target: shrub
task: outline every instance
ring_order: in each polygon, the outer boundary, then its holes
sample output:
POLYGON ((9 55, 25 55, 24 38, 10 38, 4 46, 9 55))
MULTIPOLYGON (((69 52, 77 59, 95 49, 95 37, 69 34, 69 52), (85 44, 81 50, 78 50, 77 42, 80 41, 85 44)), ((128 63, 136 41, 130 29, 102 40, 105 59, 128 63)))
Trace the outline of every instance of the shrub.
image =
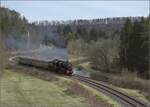
POLYGON ((114 61, 113 60, 118 57, 118 51, 115 41, 110 39, 101 39, 103 40, 99 40, 96 42, 91 42, 91 45, 89 47, 89 52, 87 53, 87 57, 88 56, 92 66, 94 67, 92 68, 99 70, 107 72, 111 72, 112 70, 112 64, 114 64, 114 61))
POLYGON ((150 80, 145 80, 138 77, 137 78, 137 74, 136 73, 132 73, 127 71, 128 72, 123 72, 121 75, 117 76, 111 76, 109 79, 109 83, 116 85, 120 87, 132 89, 136 89, 140 90, 140 92, 144 94, 148 99, 150 102, 150 90, 149 92, 150 88, 150 80))
POLYGON ((98 101, 100 100, 99 96, 98 96, 95 94, 94 94, 87 89, 83 86, 77 82, 75 81, 76 82, 71 82, 69 83, 71 84, 67 85, 67 89, 65 91, 67 94, 71 94, 72 95, 76 94, 86 98, 87 102, 93 107, 107 107, 108 105, 103 102, 98 101))

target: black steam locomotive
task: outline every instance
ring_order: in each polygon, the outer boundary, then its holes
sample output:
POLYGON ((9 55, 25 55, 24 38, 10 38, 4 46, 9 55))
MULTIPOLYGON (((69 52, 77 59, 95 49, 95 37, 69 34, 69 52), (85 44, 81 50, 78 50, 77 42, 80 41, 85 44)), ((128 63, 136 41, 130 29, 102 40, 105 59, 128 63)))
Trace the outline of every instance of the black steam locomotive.
POLYGON ((31 57, 19 56, 18 58, 17 56, 17 61, 19 64, 31 66, 39 68, 47 69, 52 71, 60 73, 60 74, 71 75, 73 74, 72 66, 68 61, 58 60, 60 59, 46 60, 36 59, 31 57))

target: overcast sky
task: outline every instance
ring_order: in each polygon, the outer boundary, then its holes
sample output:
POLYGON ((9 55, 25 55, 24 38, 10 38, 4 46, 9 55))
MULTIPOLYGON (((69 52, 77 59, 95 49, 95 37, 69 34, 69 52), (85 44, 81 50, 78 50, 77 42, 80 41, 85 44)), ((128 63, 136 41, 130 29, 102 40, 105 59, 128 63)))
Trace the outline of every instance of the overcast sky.
POLYGON ((8 8, 13 9, 17 11, 26 17, 30 23, 31 22, 41 20, 50 20, 48 21, 57 20, 64 20, 79 19, 83 19, 102 18, 109 17, 136 16, 148 16, 149 14, 149 2, 148 0, 146 1, 1 1, 1 6, 4 6, 8 8))

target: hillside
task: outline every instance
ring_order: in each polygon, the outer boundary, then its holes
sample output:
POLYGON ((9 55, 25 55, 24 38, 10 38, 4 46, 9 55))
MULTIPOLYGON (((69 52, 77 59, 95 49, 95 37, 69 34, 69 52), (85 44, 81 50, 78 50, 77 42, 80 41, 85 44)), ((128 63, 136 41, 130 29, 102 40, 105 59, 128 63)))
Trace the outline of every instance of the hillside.
POLYGON ((2 59, 0 63, 0 90, 1 88, 0 95, 0 107, 29 107, 33 107, 37 106, 44 107, 84 107, 112 107, 116 106, 119 107, 119 105, 117 102, 106 96, 102 93, 94 89, 84 85, 76 81, 69 79, 65 78, 62 76, 57 75, 47 71, 38 69, 14 65, 10 64, 8 61, 8 59, 11 55, 3 50, 4 49, 0 47, 1 52, 0 54, 0 58, 2 59))
POLYGON ((10 64, 5 64, 3 69, 2 67, 1 67, 3 71, 0 76, 0 83, 1 91, 0 106, 5 107, 20 107, 24 106, 33 107, 37 106, 46 107, 97 107, 120 107, 120 105, 109 97, 104 95, 104 94, 94 89, 84 85, 76 81, 62 77, 56 75, 42 70, 35 69, 9 65, 10 64))
POLYGON ((28 33, 30 33, 30 48, 35 47, 35 45, 38 45, 38 43, 40 40, 38 33, 35 28, 35 27, 28 23, 28 20, 22 15, 16 11, 15 10, 11 10, 7 8, 3 7, 0 7, 0 31, 1 29, 0 36, 0 40, 4 45, 5 43, 5 47, 8 49, 14 50, 19 49, 24 49, 28 48, 27 45, 29 39, 28 37, 28 33), (33 42, 34 39, 34 44, 32 44, 33 42))
POLYGON ((6 71, 1 80, 1 95, 0 102, 1 102, 0 106, 5 107, 19 107, 24 106, 33 107, 37 106, 52 107, 60 107, 58 106, 65 107, 86 107, 89 106, 82 102, 84 99, 77 96, 75 97, 68 95, 63 91, 63 89, 54 82, 49 82, 38 79, 27 75, 13 72, 7 71, 6 71))
POLYGON ((115 36, 119 37, 120 35, 121 28, 123 27, 125 22, 128 18, 133 22, 136 20, 141 20, 141 17, 123 17, 105 18, 86 20, 80 19, 76 20, 60 21, 40 21, 29 23, 27 19, 22 15, 18 12, 14 10, 10 10, 10 9, 4 7, 0 7, 0 21, 1 35, 0 33, 1 39, 6 45, 7 48, 12 49, 26 49, 29 41, 30 39, 30 48, 34 48, 39 46, 39 44, 43 44, 48 45, 52 44, 58 47, 66 47, 70 39, 77 39, 81 38, 85 40, 87 42, 89 42, 93 40, 95 41, 100 38, 114 38, 115 36), (30 38, 28 38, 28 33, 30 36, 30 38))

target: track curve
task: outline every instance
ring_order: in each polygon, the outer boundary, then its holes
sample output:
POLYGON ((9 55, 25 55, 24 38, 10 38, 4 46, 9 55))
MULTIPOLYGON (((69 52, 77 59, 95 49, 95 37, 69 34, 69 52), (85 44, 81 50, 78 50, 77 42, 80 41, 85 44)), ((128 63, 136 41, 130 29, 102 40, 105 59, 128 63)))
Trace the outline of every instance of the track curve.
POLYGON ((85 83, 90 85, 91 87, 96 88, 96 89, 105 93, 108 95, 112 96, 110 97, 115 97, 115 99, 121 103, 124 107, 150 107, 150 106, 149 106, 146 104, 131 97, 111 87, 102 83, 95 81, 87 77, 79 76, 80 75, 75 75, 73 76, 77 77, 77 79, 85 83))

